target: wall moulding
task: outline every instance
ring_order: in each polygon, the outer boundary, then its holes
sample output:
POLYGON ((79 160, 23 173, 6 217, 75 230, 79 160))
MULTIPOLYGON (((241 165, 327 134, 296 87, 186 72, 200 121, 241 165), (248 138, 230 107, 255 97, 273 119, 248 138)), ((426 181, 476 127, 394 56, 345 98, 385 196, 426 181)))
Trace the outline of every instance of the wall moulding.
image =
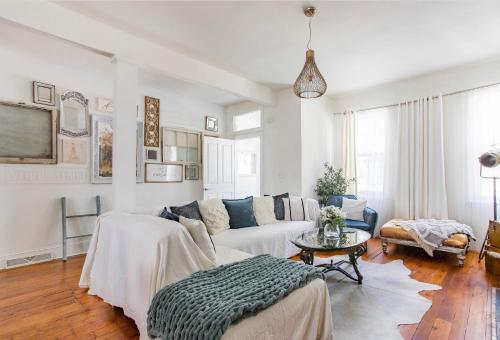
POLYGON ((35 165, 31 166, 25 165, 4 165, 0 167, 0 184, 83 184, 90 184, 90 175, 88 167, 67 167, 41 166, 35 165))

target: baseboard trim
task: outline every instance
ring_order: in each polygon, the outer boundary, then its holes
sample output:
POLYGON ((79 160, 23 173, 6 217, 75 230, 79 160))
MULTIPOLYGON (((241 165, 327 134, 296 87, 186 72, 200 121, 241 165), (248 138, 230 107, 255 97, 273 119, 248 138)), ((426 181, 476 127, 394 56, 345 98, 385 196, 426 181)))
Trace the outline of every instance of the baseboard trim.
MULTIPOLYGON (((62 258, 62 245, 53 245, 55 246, 44 247, 22 252, 7 254, 0 257, 0 270, 7 269, 7 261, 12 259, 21 258, 40 255, 43 254, 50 253, 53 260, 62 258)), ((86 254, 90 243, 90 237, 83 239, 68 240, 67 245, 67 255, 70 256, 86 254)))

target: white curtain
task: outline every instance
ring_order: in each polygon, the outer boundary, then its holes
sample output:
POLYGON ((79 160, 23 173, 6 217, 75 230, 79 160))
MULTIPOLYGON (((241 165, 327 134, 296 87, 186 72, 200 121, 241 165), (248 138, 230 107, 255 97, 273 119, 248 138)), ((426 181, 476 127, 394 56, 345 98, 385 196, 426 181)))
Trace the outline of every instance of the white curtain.
MULTIPOLYGON (((342 168, 347 179, 356 178, 356 145, 355 141, 356 137, 356 118, 354 112, 350 111, 347 111, 342 114, 341 120, 342 130, 342 168)), ((349 185, 347 193, 353 194, 357 194, 357 187, 355 182, 349 185)))
POLYGON ((401 103, 398 107, 396 118, 396 134, 393 144, 395 149, 390 157, 388 166, 395 168, 394 184, 390 190, 394 190, 394 217, 406 219, 433 218, 443 219, 448 218, 448 211, 446 190, 443 135, 443 112, 442 97, 440 96, 436 101, 431 98, 422 98, 417 100, 401 103))
MULTIPOLYGON (((472 227, 477 239, 474 248, 479 248, 487 230, 488 220, 493 218, 493 188, 492 180, 482 179, 479 175, 479 167, 478 157, 484 152, 489 150, 492 144, 500 143, 500 85, 462 93, 445 97, 444 102, 445 147, 446 171, 449 216, 472 227)), ((500 176, 500 167, 492 169, 487 169, 485 174, 500 176)))

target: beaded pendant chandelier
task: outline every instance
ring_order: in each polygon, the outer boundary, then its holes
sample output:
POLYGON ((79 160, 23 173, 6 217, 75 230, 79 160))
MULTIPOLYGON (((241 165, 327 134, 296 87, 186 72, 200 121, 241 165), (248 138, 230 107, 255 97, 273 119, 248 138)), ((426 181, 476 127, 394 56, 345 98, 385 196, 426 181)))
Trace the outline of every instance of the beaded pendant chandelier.
POLYGON ((314 58, 314 50, 310 49, 311 37, 311 21, 316 12, 316 7, 309 7, 304 10, 304 14, 309 18, 309 40, 307 46, 308 50, 306 52, 306 61, 301 72, 298 77, 293 86, 294 93, 301 98, 316 98, 321 96, 326 92, 327 86, 326 82, 317 67, 314 58))

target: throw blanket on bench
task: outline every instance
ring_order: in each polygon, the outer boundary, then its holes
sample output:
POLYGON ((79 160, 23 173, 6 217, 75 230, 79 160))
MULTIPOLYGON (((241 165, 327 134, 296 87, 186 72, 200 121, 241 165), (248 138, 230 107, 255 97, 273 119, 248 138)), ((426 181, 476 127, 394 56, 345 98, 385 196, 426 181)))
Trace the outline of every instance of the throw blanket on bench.
POLYGON ((273 257, 269 255, 262 255, 208 270, 196 272, 189 277, 162 288, 154 297, 148 312, 147 327, 149 337, 165 339, 220 339, 231 323, 264 309, 280 300, 296 289, 304 286, 311 281, 317 278, 325 279, 324 274, 316 268, 291 260, 273 257))
POLYGON ((395 221, 393 223, 400 226, 407 231, 424 250, 431 256, 433 256, 433 252, 441 246, 443 242, 455 234, 465 234, 471 239, 475 240, 473 232, 470 226, 458 222, 454 220, 421 219, 420 219, 415 220, 395 221))

